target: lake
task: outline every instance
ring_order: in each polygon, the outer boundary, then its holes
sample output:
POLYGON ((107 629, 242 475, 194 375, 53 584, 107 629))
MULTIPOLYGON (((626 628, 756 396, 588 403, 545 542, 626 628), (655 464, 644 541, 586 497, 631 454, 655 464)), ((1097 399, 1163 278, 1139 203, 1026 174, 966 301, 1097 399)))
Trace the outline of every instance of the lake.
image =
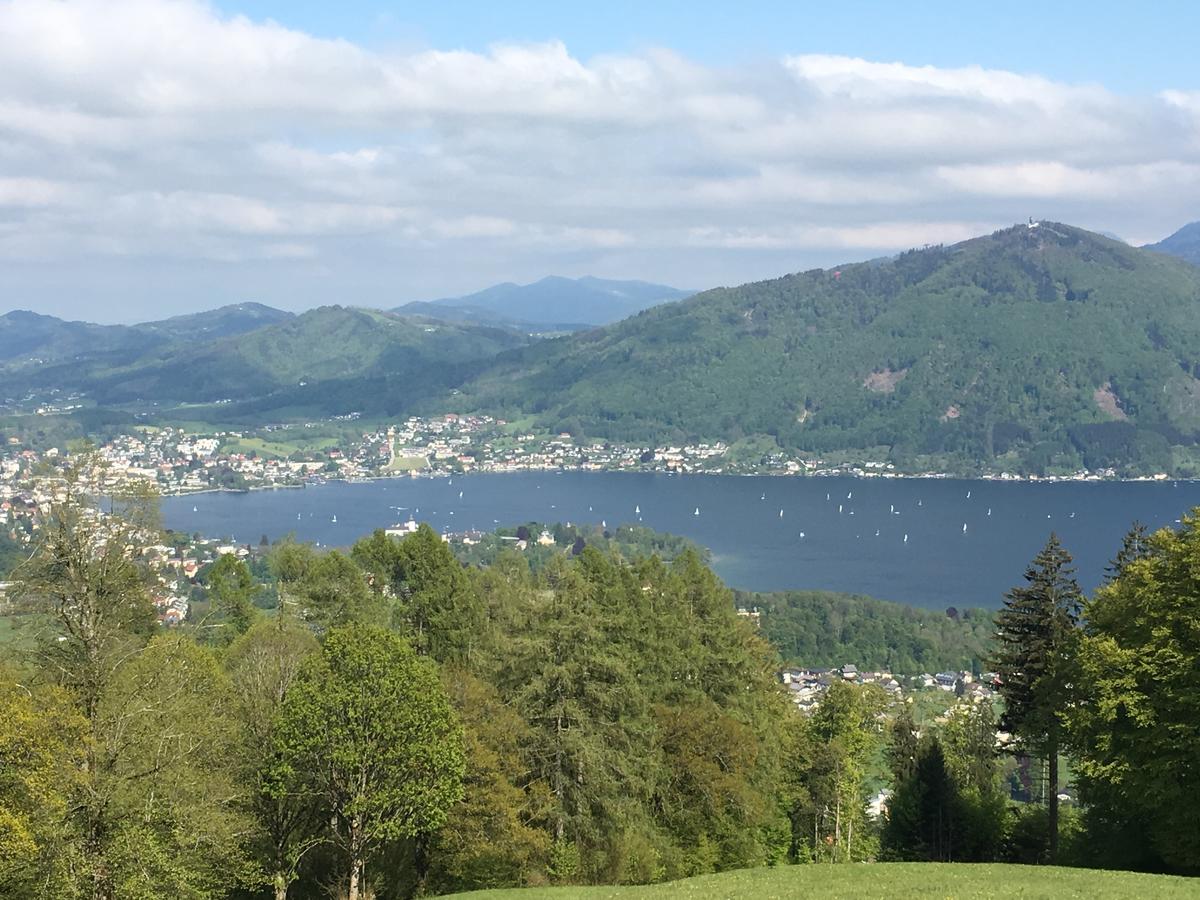
POLYGON ((871 479, 539 472, 333 483, 300 489, 184 496, 163 499, 166 526, 250 544, 287 535, 326 546, 347 546, 370 531, 415 517, 441 531, 484 530, 531 521, 644 525, 687 537, 711 549, 713 566, 729 586, 759 591, 812 588, 859 593, 929 608, 999 606, 1003 592, 1021 581, 1025 567, 1054 530, 1075 558, 1081 584, 1089 591, 1102 580, 1105 566, 1135 518, 1154 528, 1170 524, 1200 501, 1200 484, 1189 482, 1032 483, 938 479, 871 479))

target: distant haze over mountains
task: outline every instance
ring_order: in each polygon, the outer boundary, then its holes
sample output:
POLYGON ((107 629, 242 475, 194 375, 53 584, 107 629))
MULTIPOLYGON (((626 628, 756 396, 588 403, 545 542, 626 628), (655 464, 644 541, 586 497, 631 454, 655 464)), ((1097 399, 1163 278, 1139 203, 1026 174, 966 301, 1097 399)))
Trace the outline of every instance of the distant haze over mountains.
POLYGON ((120 354, 132 357, 162 344, 177 341, 208 340, 245 333, 292 318, 293 314, 257 303, 248 302, 228 305, 212 310, 133 325, 98 325, 86 322, 68 321, 25 310, 15 310, 0 317, 0 367, 23 361, 54 362, 81 355, 120 354))
POLYGON ((1200 220, 1186 225, 1166 238, 1154 244, 1147 245, 1144 249, 1165 253, 1188 261, 1196 265, 1200 265, 1200 220))
POLYGON ((530 331, 570 331, 613 323, 662 302, 686 298, 695 292, 636 280, 609 280, 588 276, 576 279, 551 276, 530 284, 503 283, 466 296, 405 304, 393 311, 405 314, 419 314, 448 320, 508 326, 530 331))

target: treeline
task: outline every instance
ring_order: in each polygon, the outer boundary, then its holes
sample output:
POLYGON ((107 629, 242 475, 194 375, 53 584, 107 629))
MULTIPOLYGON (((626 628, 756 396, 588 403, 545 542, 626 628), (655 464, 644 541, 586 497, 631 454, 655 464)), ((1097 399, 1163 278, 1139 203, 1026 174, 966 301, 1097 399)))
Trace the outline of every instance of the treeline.
POLYGON ((1200 530, 1190 515, 1178 531, 1133 532, 1116 558, 1109 583, 1086 602, 1070 577, 1067 556, 1052 541, 997 618, 1003 644, 987 662, 1000 671, 1005 707, 947 696, 948 712, 921 724, 879 688, 833 680, 812 715, 797 714, 777 682, 778 653, 735 608, 734 597, 691 549, 668 562, 654 555, 625 558, 599 546, 562 546, 535 572, 521 553, 499 553, 487 567, 466 567, 427 525, 401 540, 377 531, 344 553, 284 541, 268 557, 278 606, 262 610, 262 583, 242 561, 227 555, 207 573, 210 612, 176 630, 158 627, 151 599, 152 577, 132 550, 154 538, 151 510, 135 504, 103 518, 69 489, 39 529, 40 541, 11 589, 23 621, 22 653, 4 664, 0 686, 0 896, 84 898, 391 898, 511 885, 646 882, 755 865, 885 859, 1056 861, 1188 871, 1200 868, 1200 832, 1196 823, 1200 620, 1196 607, 1200 530), (1004 750, 1047 760, 1046 805, 1012 806, 1003 791, 1004 750), (1070 759, 1083 812, 1059 827, 1055 771, 1060 752, 1070 759), (868 815, 868 800, 878 792, 881 753, 893 791, 881 820, 868 815), (997 729, 1012 736, 998 750, 997 729))
POLYGON ((996 619, 999 642, 991 661, 999 676, 1003 749, 1035 763, 1027 768, 1037 805, 1007 811, 996 787, 996 724, 985 707, 966 719, 950 717, 951 732, 921 734, 903 715, 893 723, 890 750, 895 789, 883 834, 883 854, 897 859, 979 860, 1001 853, 1001 837, 1017 815, 1024 822, 1011 853, 1018 860, 1200 874, 1200 822, 1194 813, 1200 798, 1200 772, 1196 764, 1200 733, 1200 510, 1194 510, 1177 529, 1163 529, 1151 535, 1135 524, 1110 565, 1108 579, 1089 600, 1074 579, 1070 556, 1054 535, 1027 569, 1024 584, 1010 591, 996 619), (1060 816, 1061 760, 1068 761, 1073 774, 1068 787, 1076 802, 1066 819, 1060 816))
POLYGON ((794 591, 762 594, 737 591, 738 606, 759 611, 762 632, 788 664, 832 668, 852 663, 863 669, 884 670, 905 675, 951 670, 979 673, 990 650, 994 629, 993 612, 976 609, 931 611, 861 596, 822 591, 794 591))
POLYGON ((786 802, 791 710, 776 683, 774 652, 734 610, 731 594, 692 551, 667 564, 654 556, 625 561, 592 547, 559 555, 535 575, 518 553, 503 554, 485 569, 466 569, 427 525, 401 541, 376 532, 344 554, 286 542, 270 556, 280 605, 266 614, 255 604, 262 587, 242 562, 226 556, 208 573, 213 614, 174 631, 156 626, 148 574, 130 551, 151 536, 145 515, 102 517, 69 495, 44 523, 36 554, 18 570, 14 592, 29 653, 6 664, 0 692, 0 810, 0 885, 13 897, 399 897, 497 885, 648 881, 782 860, 816 838, 795 835, 786 802))

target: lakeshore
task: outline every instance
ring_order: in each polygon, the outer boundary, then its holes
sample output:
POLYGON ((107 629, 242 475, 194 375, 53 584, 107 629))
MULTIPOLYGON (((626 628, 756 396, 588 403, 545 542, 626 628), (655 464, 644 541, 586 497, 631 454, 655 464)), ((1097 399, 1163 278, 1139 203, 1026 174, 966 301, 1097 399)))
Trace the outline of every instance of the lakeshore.
POLYGON ((996 606, 1053 529, 1076 556, 1081 583, 1090 591, 1104 578, 1104 568, 1135 518, 1154 528, 1172 524, 1200 501, 1200 486, 1193 482, 1025 481, 854 477, 782 478, 768 476, 680 475, 660 473, 514 472, 383 479, 362 483, 333 481, 301 491, 221 493, 163 499, 166 525, 245 544, 288 535, 327 546, 346 546, 365 534, 409 520, 429 522, 439 532, 460 537, 515 524, 569 522, 614 528, 638 524, 686 537, 711 550, 713 567, 730 586, 750 590, 823 589, 865 594, 927 608, 996 606))

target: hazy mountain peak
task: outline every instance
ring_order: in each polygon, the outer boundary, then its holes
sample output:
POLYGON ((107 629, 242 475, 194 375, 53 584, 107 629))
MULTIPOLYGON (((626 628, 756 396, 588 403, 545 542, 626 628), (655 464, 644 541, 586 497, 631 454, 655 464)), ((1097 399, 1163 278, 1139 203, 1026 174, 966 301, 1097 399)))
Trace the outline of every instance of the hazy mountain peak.
POLYGON ((1194 264, 1200 265, 1200 220, 1185 225, 1172 234, 1157 243, 1147 245, 1144 249, 1150 250, 1178 257, 1194 264))
POLYGON ((409 314, 420 314, 449 320, 507 326, 529 331, 551 331, 574 330, 612 323, 660 303, 684 298, 693 292, 643 281, 602 279, 594 276, 574 278, 550 274, 530 284, 501 283, 468 295, 420 303, 409 303, 395 310, 409 314))

